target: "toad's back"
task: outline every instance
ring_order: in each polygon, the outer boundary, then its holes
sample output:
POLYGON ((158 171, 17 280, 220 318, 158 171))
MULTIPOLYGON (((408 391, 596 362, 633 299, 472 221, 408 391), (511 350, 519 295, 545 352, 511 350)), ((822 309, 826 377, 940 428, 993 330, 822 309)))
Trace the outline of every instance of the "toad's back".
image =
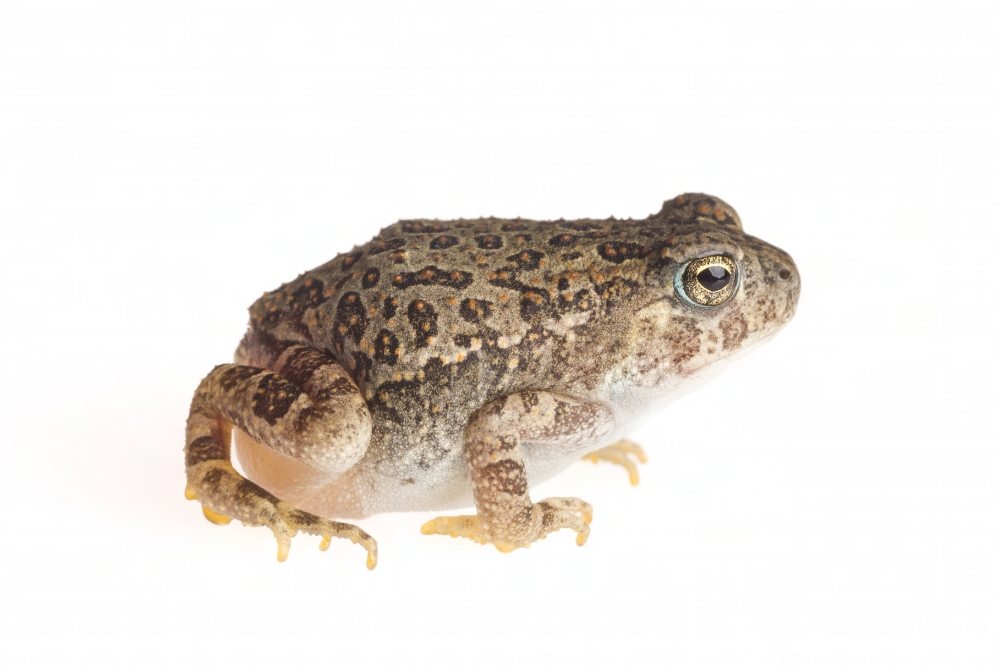
MULTIPOLYGON (((447 456, 471 413, 493 398, 531 388, 559 386, 577 396, 591 393, 602 374, 601 361, 607 361, 618 345, 622 308, 634 309, 643 296, 645 265, 641 261, 678 238, 662 213, 643 220, 608 220, 538 221, 489 218, 451 221, 406 220, 387 227, 372 241, 315 269, 261 298, 251 309, 253 327, 283 340, 295 340, 322 348, 340 361, 360 388, 373 415, 375 435, 369 455, 375 455, 391 442, 397 454, 401 442, 424 466, 447 456), (605 350, 601 357, 594 356, 596 346, 605 350)), ((719 222, 736 224, 725 214, 719 222)))

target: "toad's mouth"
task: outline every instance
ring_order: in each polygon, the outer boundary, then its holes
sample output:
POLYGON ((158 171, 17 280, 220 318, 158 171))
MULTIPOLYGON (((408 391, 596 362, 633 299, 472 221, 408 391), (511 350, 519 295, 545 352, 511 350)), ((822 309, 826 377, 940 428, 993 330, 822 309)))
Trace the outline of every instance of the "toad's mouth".
POLYGON ((767 332, 753 341, 743 345, 740 349, 709 364, 698 368, 682 370, 677 373, 679 377, 686 379, 700 377, 705 372, 718 365, 727 366, 731 363, 753 352, 768 342, 778 334, 781 328, 767 332))

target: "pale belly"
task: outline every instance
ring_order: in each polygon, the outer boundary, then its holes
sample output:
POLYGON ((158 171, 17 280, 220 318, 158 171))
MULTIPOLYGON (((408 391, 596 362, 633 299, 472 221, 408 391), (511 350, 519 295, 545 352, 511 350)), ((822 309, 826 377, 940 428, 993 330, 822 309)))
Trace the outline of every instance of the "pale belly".
MULTIPOLYGON (((322 472, 269 450, 238 429, 234 429, 234 440, 237 457, 247 477, 284 500, 303 510, 332 519, 356 519, 387 512, 445 510, 473 507, 471 477, 464 451, 464 443, 456 442, 451 448, 454 453, 428 470, 421 470, 405 479, 380 473, 376 466, 363 459, 339 478, 331 479, 322 472)), ((602 400, 611 407, 615 417, 614 425, 601 436, 579 442, 571 448, 549 446, 544 442, 524 441, 521 446, 530 487, 534 487, 562 472, 586 454, 625 438, 676 399, 695 390, 719 374, 726 363, 711 366, 669 386, 645 388, 611 382, 606 386, 602 400)))

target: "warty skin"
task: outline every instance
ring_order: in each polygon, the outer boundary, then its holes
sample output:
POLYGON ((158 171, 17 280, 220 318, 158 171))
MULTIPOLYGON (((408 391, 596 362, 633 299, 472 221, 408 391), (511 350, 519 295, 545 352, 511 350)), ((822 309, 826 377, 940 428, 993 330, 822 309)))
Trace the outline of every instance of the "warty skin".
POLYGON ((578 542, 589 534, 590 506, 578 498, 529 499, 529 489, 587 454, 621 461, 615 444, 669 402, 718 373, 729 361, 768 340, 793 317, 801 285, 795 264, 785 252, 744 232, 737 212, 716 197, 687 193, 665 203, 661 211, 643 220, 404 220, 384 229, 376 238, 264 295, 251 308, 250 327, 236 354, 236 363, 216 367, 202 382, 193 400, 187 443, 188 496, 201 501, 209 518, 221 523, 230 518, 271 527, 278 539, 281 560, 295 531, 358 539, 369 550, 370 566, 378 555, 372 538, 357 528, 334 520, 360 518, 383 512, 477 507, 476 515, 435 519, 423 531, 468 537, 504 550, 522 547, 564 526, 578 531, 578 542), (727 287, 733 294, 720 305, 700 305, 687 293, 701 290, 685 268, 716 257, 733 271, 727 287), (229 464, 229 431, 236 425, 236 451, 248 481, 229 464))

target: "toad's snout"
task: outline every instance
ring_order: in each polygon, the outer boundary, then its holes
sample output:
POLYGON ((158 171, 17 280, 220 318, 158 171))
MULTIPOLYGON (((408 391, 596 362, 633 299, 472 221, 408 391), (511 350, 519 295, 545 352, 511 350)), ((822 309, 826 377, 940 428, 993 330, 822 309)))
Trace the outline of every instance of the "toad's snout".
POLYGON ((795 312, 797 305, 801 286, 799 270, 791 256, 777 248, 775 248, 763 258, 762 265, 764 272, 764 279, 768 286, 769 291, 775 293, 774 304, 782 309, 781 321, 786 322, 791 319, 795 312))

